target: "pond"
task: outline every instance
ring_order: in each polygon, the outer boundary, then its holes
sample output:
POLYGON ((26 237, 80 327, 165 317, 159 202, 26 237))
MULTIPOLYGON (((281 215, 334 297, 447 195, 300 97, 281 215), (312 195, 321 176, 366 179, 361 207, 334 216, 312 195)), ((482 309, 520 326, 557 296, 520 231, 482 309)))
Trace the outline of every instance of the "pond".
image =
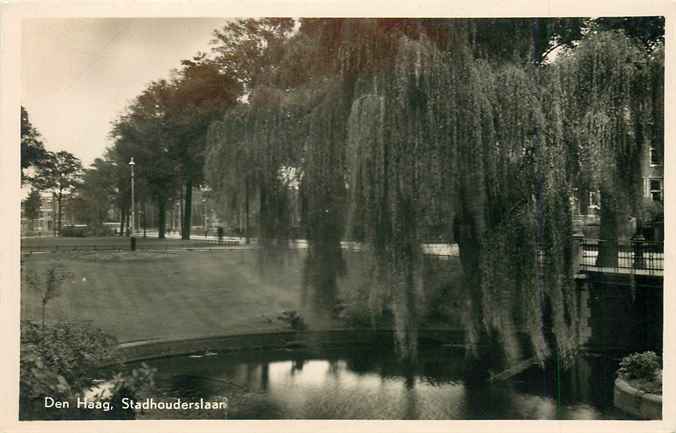
POLYGON ((618 361, 602 357, 579 357, 570 368, 564 371, 553 367, 544 370, 534 368, 504 382, 470 386, 463 383, 464 354, 456 348, 423 349, 415 366, 402 366, 392 351, 356 347, 349 350, 323 353, 319 355, 294 351, 281 351, 180 356, 151 360, 146 363, 158 369, 156 379, 159 396, 192 399, 226 396, 229 401, 227 416, 232 419, 432 419, 459 420, 492 419, 628 419, 612 405, 614 375, 618 361))

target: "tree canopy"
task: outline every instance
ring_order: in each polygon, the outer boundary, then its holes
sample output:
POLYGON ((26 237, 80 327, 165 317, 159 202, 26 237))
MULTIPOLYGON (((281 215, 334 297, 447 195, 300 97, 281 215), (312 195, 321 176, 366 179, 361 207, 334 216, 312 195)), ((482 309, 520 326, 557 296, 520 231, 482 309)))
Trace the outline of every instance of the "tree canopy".
MULTIPOLYGON (((543 361, 552 350, 565 357, 574 351, 576 302, 572 285, 572 216, 568 197, 585 183, 602 187, 601 179, 612 178, 616 193, 628 198, 636 195, 637 158, 647 139, 659 136, 656 111, 661 95, 658 70, 659 50, 642 50, 631 32, 607 31, 613 20, 594 25, 583 19, 463 20, 303 19, 278 63, 276 77, 284 76, 285 58, 303 53, 317 61, 306 66, 302 81, 270 81, 253 89, 254 98, 210 127, 206 171, 215 188, 233 196, 245 185, 261 196, 258 207, 262 238, 285 238, 286 225, 278 223, 288 208, 267 201, 271 190, 279 198, 289 192, 279 176, 280 167, 292 165, 300 176, 304 228, 310 246, 305 269, 306 281, 325 298, 335 291, 334 279, 344 272, 339 245, 345 234, 364 240, 373 262, 373 291, 393 307, 398 344, 403 357, 416 357, 416 297, 419 292, 421 245, 430 230, 458 243, 467 285, 467 338, 470 349, 492 340, 503 348, 500 362, 511 362, 528 353, 543 361), (558 46, 569 50, 552 63, 543 61, 558 46), (525 347, 519 340, 519 331, 526 329, 530 341, 525 347), (632 175, 618 177, 620 166, 631 170, 632 175)), ((473 352, 478 359, 492 358, 473 352)))
POLYGON ((52 192, 56 198, 57 206, 57 219, 54 225, 54 229, 56 233, 60 233, 62 224, 63 202, 64 196, 73 192, 80 183, 83 172, 81 163, 79 159, 68 151, 59 151, 57 152, 47 152, 35 175, 31 179, 32 183, 38 190, 52 192))
POLYGON ((31 167, 38 168, 47 155, 41 135, 38 130, 34 127, 30 121, 28 112, 22 105, 20 110, 21 132, 21 138, 20 142, 21 148, 21 179, 22 183, 28 180, 30 176, 26 175, 25 170, 31 167))
POLYGON ((208 184, 226 216, 249 237, 255 231, 262 256, 286 248, 297 225, 309 243, 303 273, 304 292, 320 311, 329 312, 339 296, 338 281, 348 272, 340 241, 355 240, 362 242, 372 311, 392 309, 397 345, 403 358, 416 359, 423 244, 431 239, 458 243, 465 279, 467 355, 491 364, 476 366, 482 370, 532 355, 542 363, 554 351, 564 358, 576 351, 576 301, 573 285, 572 216, 570 197, 600 188, 603 197, 602 234, 610 248, 599 256, 616 256, 618 214, 640 212, 640 156, 648 145, 663 150, 663 18, 633 19, 620 18, 424 19, 239 19, 214 32, 213 52, 184 60, 171 79, 153 82, 134 100, 112 128, 115 144, 108 155, 117 171, 120 207, 127 201, 127 161, 132 156, 137 160, 140 190, 154 198, 160 210, 184 187, 184 237, 189 237, 192 187, 208 184), (503 349, 496 353, 481 353, 487 342, 503 349))

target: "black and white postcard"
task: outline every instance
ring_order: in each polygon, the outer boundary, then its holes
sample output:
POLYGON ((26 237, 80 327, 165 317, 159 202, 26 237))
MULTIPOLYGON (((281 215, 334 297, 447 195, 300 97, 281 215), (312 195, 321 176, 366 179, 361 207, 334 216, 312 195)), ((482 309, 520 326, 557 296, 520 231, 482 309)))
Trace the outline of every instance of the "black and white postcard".
POLYGON ((555 2, 541 7, 483 1, 474 5, 269 2, 244 5, 191 2, 119 2, 2 4, 1 74, 3 208, 2 301, 5 388, 1 431, 186 431, 345 431, 444 431, 488 429, 510 431, 673 431, 669 338, 668 249, 669 133, 671 4, 555 2))

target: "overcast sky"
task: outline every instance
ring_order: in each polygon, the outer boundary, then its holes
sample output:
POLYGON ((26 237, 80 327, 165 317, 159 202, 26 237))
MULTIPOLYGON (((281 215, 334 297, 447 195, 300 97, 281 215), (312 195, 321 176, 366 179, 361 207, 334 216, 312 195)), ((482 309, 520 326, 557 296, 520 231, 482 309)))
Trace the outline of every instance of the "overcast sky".
POLYGON ((225 19, 154 19, 34 19, 24 21, 22 39, 22 76, 21 103, 28 111, 31 122, 42 133, 47 150, 66 150, 76 155, 87 166, 111 144, 107 137, 111 123, 131 100, 152 80, 168 77, 170 69, 178 67, 182 59, 189 58, 198 51, 208 51, 213 30, 225 23, 225 19))

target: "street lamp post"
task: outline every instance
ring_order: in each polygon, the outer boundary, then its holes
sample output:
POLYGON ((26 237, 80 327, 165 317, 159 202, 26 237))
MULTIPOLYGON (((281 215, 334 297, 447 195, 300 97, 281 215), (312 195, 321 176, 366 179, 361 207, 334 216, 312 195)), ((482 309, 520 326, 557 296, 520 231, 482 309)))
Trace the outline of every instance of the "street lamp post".
POLYGON ((131 250, 134 251, 136 246, 135 243, 135 220, 134 187, 134 169, 135 163, 133 158, 131 156, 129 164, 131 171, 131 250))

